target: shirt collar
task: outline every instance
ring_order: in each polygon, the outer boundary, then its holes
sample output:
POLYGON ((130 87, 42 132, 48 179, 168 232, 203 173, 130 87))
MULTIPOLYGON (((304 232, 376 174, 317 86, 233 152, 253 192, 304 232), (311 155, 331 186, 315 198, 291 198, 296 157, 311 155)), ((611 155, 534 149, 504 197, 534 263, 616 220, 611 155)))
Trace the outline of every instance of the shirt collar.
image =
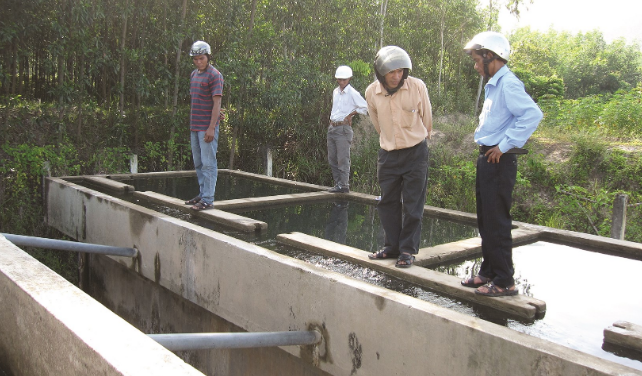
MULTIPOLYGON (((385 95, 387 92, 382 83, 378 80, 377 79, 376 84, 377 84, 375 88, 375 94, 382 94, 384 90, 385 91, 386 91, 385 95)), ((410 76, 408 76, 404 81, 403 85, 402 86, 399 90, 409 90, 408 83, 410 76)))
POLYGON ((496 86, 500 78, 502 77, 509 72, 509 68, 505 65, 503 65, 491 78, 488 82, 487 85, 491 85, 496 86))
POLYGON ((340 87, 337 87, 339 94, 344 94, 349 90, 350 84, 348 83, 344 88, 345 89, 341 90, 340 87))

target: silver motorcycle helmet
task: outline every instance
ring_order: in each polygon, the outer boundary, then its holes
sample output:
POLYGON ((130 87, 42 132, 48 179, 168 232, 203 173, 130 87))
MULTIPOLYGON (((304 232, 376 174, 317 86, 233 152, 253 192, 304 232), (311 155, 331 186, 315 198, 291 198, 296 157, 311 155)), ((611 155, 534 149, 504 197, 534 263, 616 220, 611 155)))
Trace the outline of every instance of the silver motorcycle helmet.
POLYGON ((377 78, 380 82, 384 82, 383 77, 390 72, 399 69, 404 69, 404 73, 403 78, 404 80, 408 77, 409 71, 412 67, 412 62, 407 52, 401 48, 396 46, 386 46, 379 50, 375 57, 374 68, 377 78))

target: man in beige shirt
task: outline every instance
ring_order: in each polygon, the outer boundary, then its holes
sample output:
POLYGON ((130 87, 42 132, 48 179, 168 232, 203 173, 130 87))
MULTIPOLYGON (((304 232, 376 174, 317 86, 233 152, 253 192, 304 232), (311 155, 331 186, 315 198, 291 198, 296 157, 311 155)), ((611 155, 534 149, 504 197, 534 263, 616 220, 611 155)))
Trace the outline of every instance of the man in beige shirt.
POLYGON ((432 117, 431 106, 426 86, 420 79, 408 76, 409 71, 412 67, 410 58, 404 49, 394 46, 387 46, 378 51, 373 68, 378 79, 367 87, 365 94, 370 117, 380 137, 380 149, 378 153, 377 176, 381 191, 381 198, 377 208, 385 234, 384 248, 368 256, 373 259, 397 258, 396 267, 407 268, 412 265, 419 248, 427 182, 429 152, 426 140, 430 138, 432 127, 432 117))

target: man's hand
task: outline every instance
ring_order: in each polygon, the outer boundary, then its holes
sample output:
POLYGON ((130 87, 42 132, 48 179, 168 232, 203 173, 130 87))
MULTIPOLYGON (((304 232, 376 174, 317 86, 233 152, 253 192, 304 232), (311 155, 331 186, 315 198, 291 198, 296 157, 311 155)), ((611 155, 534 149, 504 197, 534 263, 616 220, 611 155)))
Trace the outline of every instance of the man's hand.
POLYGON ((217 127, 209 127, 206 131, 204 137, 204 141, 207 143, 209 143, 213 141, 214 140, 215 132, 215 128, 217 127))
POLYGON ((347 122, 351 127, 352 125, 352 119, 355 114, 356 116, 356 112, 353 111, 353 112, 348 115, 344 118, 344 121, 348 121, 347 122))
POLYGON ((500 147, 496 146, 486 152, 484 156, 488 157, 487 161, 490 163, 499 163, 500 158, 503 154, 499 148, 500 147))

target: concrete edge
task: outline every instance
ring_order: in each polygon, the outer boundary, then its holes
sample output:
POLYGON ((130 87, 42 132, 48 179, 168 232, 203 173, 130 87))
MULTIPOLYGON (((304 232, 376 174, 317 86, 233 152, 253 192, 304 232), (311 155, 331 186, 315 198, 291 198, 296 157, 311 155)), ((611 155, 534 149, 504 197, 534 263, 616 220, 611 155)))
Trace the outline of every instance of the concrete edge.
POLYGON ((247 198, 235 199, 214 202, 214 208, 221 210, 238 210, 254 208, 270 208, 279 206, 313 202, 331 201, 334 197, 332 193, 324 192, 309 192, 307 193, 300 193, 269 196, 247 198))
POLYGON ((295 181, 274 177, 270 177, 266 175, 257 174, 243 171, 239 170, 219 169, 219 172, 223 172, 232 175, 260 181, 267 182, 273 184, 295 188, 303 189, 313 191, 324 191, 330 188, 330 187, 295 181))
POLYGON ((530 230, 540 232, 539 240, 575 246, 585 248, 590 251, 608 254, 612 254, 636 260, 642 260, 642 243, 638 243, 630 241, 615 239, 594 235, 536 225, 520 222, 513 222, 521 227, 530 230))
POLYGON ((604 330, 604 342, 642 352, 642 326, 625 321, 618 321, 604 330))
POLYGON ((119 182, 105 177, 93 176, 86 176, 83 180, 87 181, 93 184, 101 187, 106 189, 118 192, 132 192, 136 190, 134 186, 119 182))
POLYGON ((0 235, 0 344, 4 367, 9 367, 13 374, 116 375, 203 375, 201 373, 164 348, 58 275, 43 265, 0 235))
POLYGON ((198 212, 191 210, 189 205, 185 205, 183 200, 182 200, 150 191, 142 192, 133 192, 134 197, 156 203, 169 206, 202 218, 215 223, 246 232, 265 231, 269 225, 267 223, 217 209, 215 203, 215 209, 209 209, 204 211, 198 212))
POLYGON ((543 316, 546 310, 545 302, 522 295, 492 299, 475 294, 473 289, 462 287, 459 278, 420 267, 413 267, 406 269, 401 269, 394 266, 396 260, 381 260, 373 261, 368 258, 365 251, 301 233, 293 233, 289 234, 279 234, 276 239, 285 244, 302 249, 339 258, 371 268, 435 291, 503 311, 529 320, 543 316))

